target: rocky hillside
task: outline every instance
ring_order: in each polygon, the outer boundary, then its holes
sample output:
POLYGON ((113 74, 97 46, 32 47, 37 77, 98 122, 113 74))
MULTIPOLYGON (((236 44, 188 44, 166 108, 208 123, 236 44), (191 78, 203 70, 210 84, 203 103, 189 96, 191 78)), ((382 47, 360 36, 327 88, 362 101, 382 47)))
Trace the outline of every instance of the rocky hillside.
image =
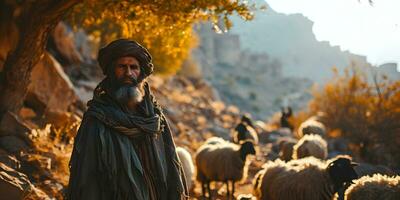
MULTIPOLYGON (((85 48, 77 48, 75 37, 63 24, 59 24, 49 44, 48 51, 34 68, 23 109, 18 113, 7 113, 0 123, 0 195, 7 194, 8 199, 20 199, 24 197, 28 199, 63 199, 62 195, 66 188, 69 176, 68 163, 72 149, 73 139, 79 127, 82 116, 86 108, 86 103, 92 96, 92 92, 99 81, 103 78, 100 69, 91 57, 80 50, 85 48)), ((170 121, 176 144, 186 148, 193 154, 205 139, 215 135, 230 140, 230 130, 238 121, 242 113, 236 106, 228 106, 219 101, 215 90, 202 79, 190 78, 176 76, 168 78, 154 76, 149 79, 152 90, 162 106, 167 117, 170 121)))
POLYGON ((212 86, 216 88, 222 101, 239 107, 240 109, 250 113, 256 118, 261 119, 265 119, 281 109, 282 106, 292 106, 294 110, 298 110, 304 107, 310 98, 309 90, 313 82, 308 78, 289 77, 285 75, 281 61, 273 57, 266 53, 255 53, 250 50, 242 48, 241 43, 241 36, 234 34, 218 34, 213 31, 210 24, 202 24, 196 27, 200 40, 198 48, 193 51, 193 58, 201 70, 202 75, 212 86))
MULTIPOLYGON (((86 102, 92 97, 92 93, 97 84, 103 77, 92 56, 92 52, 86 44, 90 43, 87 38, 83 37, 77 40, 76 35, 70 32, 63 24, 59 24, 46 53, 34 68, 24 105, 19 113, 7 113, 0 122, 0 196, 10 199, 62 199, 68 183, 69 173, 68 165, 75 136, 86 108, 86 102)), ((170 122, 176 144, 187 149, 193 155, 204 140, 212 136, 218 136, 229 140, 231 136, 231 130, 238 122, 243 112, 237 106, 228 105, 221 101, 217 91, 204 79, 197 77, 174 76, 169 78, 153 76, 149 80, 153 92, 160 103, 166 115, 170 122)), ((237 60, 239 68, 229 58, 218 64, 221 68, 217 68, 210 74, 216 76, 228 72, 226 75, 218 77, 222 80, 230 80, 229 84, 234 85, 238 83, 254 87, 260 87, 256 82, 252 82, 253 74, 259 74, 259 81, 266 84, 265 93, 272 92, 279 93, 283 85, 294 88, 300 83, 307 83, 304 79, 281 78, 280 64, 264 55, 240 52, 241 59, 237 60), (244 65, 251 60, 255 67, 244 65), (270 77, 279 77, 277 80, 270 77)), ((283 137, 292 137, 291 131, 273 131, 262 122, 256 122, 260 144, 256 147, 257 155, 249 167, 249 176, 241 183, 237 184, 235 195, 246 193, 250 193, 252 189, 251 182, 255 174, 266 160, 272 160, 278 157, 278 140, 283 137)), ((213 184, 213 193, 219 199, 224 199, 226 192, 222 184, 213 184)), ((201 199, 200 186, 197 182, 192 191, 191 199, 201 199)), ((256 102, 263 102, 263 98, 267 98, 268 94, 264 96, 255 93, 249 97, 256 102)), ((247 91, 247 87, 237 86, 238 92, 232 93, 232 100, 240 97, 240 92, 247 91)), ((227 52, 235 60, 235 51, 227 52)), ((245 98, 242 102, 249 101, 245 98)))
MULTIPOLYGON (((310 88, 314 83, 323 84, 332 78, 334 66, 340 74, 348 66, 362 67, 367 75, 376 74, 383 75, 393 80, 398 80, 400 76, 395 63, 387 63, 378 68, 370 65, 366 60, 365 56, 355 55, 350 52, 341 50, 339 46, 332 46, 326 41, 317 41, 313 31, 313 22, 301 14, 286 15, 279 13, 269 7, 265 10, 256 10, 254 20, 248 21, 233 17, 233 28, 228 32, 224 34, 222 24, 219 29, 208 23, 200 24, 194 28, 199 38, 199 46, 192 51, 193 65, 198 65, 200 72, 194 67, 190 68, 191 74, 195 71, 206 79, 217 90, 222 101, 237 106, 244 111, 251 113, 255 118, 264 119, 279 110, 281 106, 291 106, 296 111, 303 109, 311 98, 310 88)), ((264 1, 258 0, 257 3, 261 6, 264 1)))

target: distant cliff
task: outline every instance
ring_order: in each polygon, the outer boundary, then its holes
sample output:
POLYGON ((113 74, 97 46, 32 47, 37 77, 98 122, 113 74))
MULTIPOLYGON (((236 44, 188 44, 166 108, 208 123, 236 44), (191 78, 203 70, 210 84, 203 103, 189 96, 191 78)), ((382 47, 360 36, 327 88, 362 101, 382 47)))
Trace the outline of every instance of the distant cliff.
POLYGON ((332 70, 333 66, 341 73, 347 66, 357 66, 363 68, 370 76, 372 72, 381 75, 385 74, 389 79, 400 79, 400 74, 396 69, 395 63, 389 63, 377 68, 370 65, 364 56, 353 54, 347 51, 342 51, 339 46, 332 46, 326 41, 317 41, 313 32, 313 22, 301 14, 286 15, 278 13, 269 7, 265 11, 255 11, 255 19, 247 22, 233 16, 232 20, 234 25, 228 33, 218 34, 213 31, 211 24, 196 25, 195 30, 200 38, 199 47, 193 50, 192 57, 200 67, 201 74, 216 88, 222 100, 235 105, 259 118, 264 118, 279 110, 281 106, 291 105, 295 110, 304 108, 311 97, 309 90, 313 83, 323 84, 333 76, 332 70))
POLYGON ((210 24, 203 24, 196 27, 195 29, 199 36, 200 43, 198 48, 194 50, 192 56, 196 63, 199 65, 204 78, 210 82, 217 90, 221 99, 225 102, 238 106, 242 110, 250 113, 255 117, 259 119, 264 119, 275 112, 279 111, 281 106, 288 105, 292 106, 296 110, 303 107, 311 97, 307 90, 312 86, 312 81, 306 78, 288 77, 284 76, 281 62, 277 59, 273 58, 266 53, 255 53, 241 48, 241 38, 235 34, 217 34, 213 32, 210 24))
POLYGON ((267 53, 272 57, 279 60, 282 64, 283 68, 283 74, 286 76, 305 77, 321 83, 328 79, 332 74, 331 69, 334 65, 339 71, 353 63, 359 66, 370 66, 366 60, 365 56, 356 55, 347 51, 343 51, 337 46, 331 46, 327 41, 317 41, 313 32, 313 22, 301 14, 294 14, 288 15, 275 12, 272 8, 268 7, 267 10, 255 12, 255 18, 251 21, 244 21, 236 17, 232 18, 234 25, 231 30, 231 33, 239 35, 241 43, 240 44, 243 49, 248 49, 254 52, 263 52, 267 53))

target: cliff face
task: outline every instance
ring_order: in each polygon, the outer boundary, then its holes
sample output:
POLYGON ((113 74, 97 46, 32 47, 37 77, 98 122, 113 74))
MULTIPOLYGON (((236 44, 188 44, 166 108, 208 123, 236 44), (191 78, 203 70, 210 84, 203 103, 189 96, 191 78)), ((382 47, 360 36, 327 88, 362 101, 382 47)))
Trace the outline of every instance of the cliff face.
POLYGON ((301 14, 294 14, 288 15, 275 12, 271 7, 264 11, 255 11, 255 20, 249 21, 244 21, 236 17, 231 18, 234 25, 230 32, 239 35, 242 48, 248 49, 255 52, 266 52, 272 57, 281 60, 284 76, 308 78, 317 82, 322 83, 328 79, 332 74, 330 69, 334 66, 340 71, 346 67, 353 63, 359 66, 370 66, 365 56, 356 55, 347 51, 343 51, 337 46, 331 46, 329 42, 325 41, 318 41, 313 32, 313 22, 301 14))
POLYGON ((193 50, 193 58, 198 64, 205 79, 209 81, 218 91, 222 100, 240 107, 244 112, 249 112, 259 119, 264 118, 279 110, 281 106, 291 106, 296 110, 304 108, 310 98, 309 89, 313 83, 323 84, 331 78, 333 66, 340 74, 347 66, 357 66, 363 68, 367 74, 375 73, 386 76, 390 79, 398 80, 400 76, 393 64, 386 64, 378 68, 371 66, 366 60, 365 56, 356 55, 346 51, 342 51, 339 46, 332 46, 326 41, 317 41, 313 31, 313 22, 301 14, 286 15, 279 13, 268 7, 265 11, 256 11, 254 21, 244 21, 236 16, 232 18, 234 26, 228 33, 218 34, 213 31, 211 24, 202 24, 195 27, 200 40, 198 49, 193 50))
POLYGON ((279 111, 281 106, 291 105, 296 110, 304 106, 310 97, 307 91, 312 85, 312 81, 305 78, 288 77, 284 76, 283 67, 280 61, 266 53, 255 53, 250 50, 243 50, 241 47, 241 36, 234 34, 217 34, 212 31, 210 24, 203 24, 196 27, 200 42, 199 47, 193 51, 193 56, 200 67, 204 77, 208 81, 217 89, 217 90, 222 101, 239 106, 243 111, 251 113, 256 118, 263 119, 277 111, 279 111))

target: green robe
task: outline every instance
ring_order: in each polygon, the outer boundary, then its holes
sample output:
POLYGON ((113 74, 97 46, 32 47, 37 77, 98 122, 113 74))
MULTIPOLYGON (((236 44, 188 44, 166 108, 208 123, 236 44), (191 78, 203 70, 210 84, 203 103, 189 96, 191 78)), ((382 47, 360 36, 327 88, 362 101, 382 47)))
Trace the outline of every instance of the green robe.
POLYGON ((169 200, 188 199, 188 194, 183 169, 175 150, 175 146, 168 123, 160 108, 155 105, 154 98, 149 94, 147 85, 147 93, 143 106, 145 115, 141 116, 131 116, 121 110, 115 102, 104 92, 96 92, 83 119, 79 130, 76 136, 70 162, 70 180, 66 195, 67 200, 146 200, 155 198, 169 200), (156 133, 159 129, 159 134, 152 133, 153 128, 156 133))

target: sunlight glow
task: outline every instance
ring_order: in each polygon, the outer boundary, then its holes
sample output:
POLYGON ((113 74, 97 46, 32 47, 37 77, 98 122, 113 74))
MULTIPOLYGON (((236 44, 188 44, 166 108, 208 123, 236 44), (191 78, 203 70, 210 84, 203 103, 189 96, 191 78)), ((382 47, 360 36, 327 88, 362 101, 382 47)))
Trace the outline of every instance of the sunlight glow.
POLYGON ((288 14, 300 13, 304 15, 314 22, 313 31, 319 41, 328 41, 333 45, 339 45, 342 50, 347 50, 357 54, 365 55, 371 64, 378 65, 388 62, 395 62, 400 63, 400 0, 375 0, 372 6, 367 0, 270 0, 266 0, 270 7, 277 12, 288 14))

